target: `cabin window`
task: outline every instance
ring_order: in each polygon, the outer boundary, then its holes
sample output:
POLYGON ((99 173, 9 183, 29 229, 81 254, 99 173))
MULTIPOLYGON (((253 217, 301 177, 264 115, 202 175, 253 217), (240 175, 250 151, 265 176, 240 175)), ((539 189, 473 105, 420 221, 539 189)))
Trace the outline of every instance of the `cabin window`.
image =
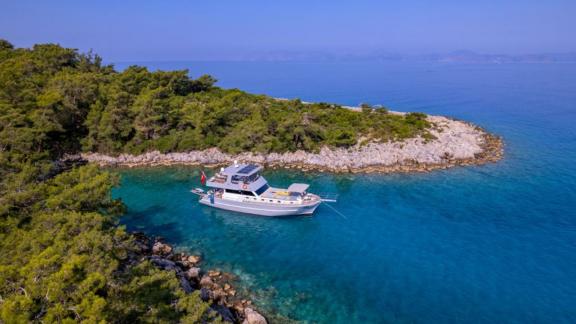
POLYGON ((231 179, 231 182, 237 184, 235 183, 242 182, 246 182, 247 178, 245 176, 233 175, 231 179))
POLYGON ((269 187, 266 183, 265 185, 264 185, 257 190, 256 189, 256 194, 259 196, 263 194, 269 187))
POLYGON ((228 193, 231 193, 241 195, 254 196, 254 193, 249 191, 240 190, 226 189, 227 194, 228 193))
POLYGON ((260 174, 258 173, 254 173, 256 174, 253 174, 248 177, 247 176, 247 181, 249 182, 253 182, 257 180, 260 176, 260 174))

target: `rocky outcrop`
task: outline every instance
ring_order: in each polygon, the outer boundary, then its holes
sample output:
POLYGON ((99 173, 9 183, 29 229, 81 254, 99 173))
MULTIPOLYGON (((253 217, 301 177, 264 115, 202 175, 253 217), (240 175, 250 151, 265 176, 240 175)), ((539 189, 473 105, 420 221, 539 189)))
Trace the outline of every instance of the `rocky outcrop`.
POLYGON ((210 304, 210 309, 220 315, 224 321, 234 323, 267 323, 266 318, 253 309, 252 302, 239 294, 233 285, 236 280, 236 276, 216 269, 204 270, 200 267, 202 257, 198 255, 188 255, 184 253, 174 253, 174 249, 160 238, 151 239, 141 233, 133 233, 135 245, 139 251, 138 255, 132 255, 130 263, 134 264, 139 259, 146 259, 157 268, 167 271, 173 271, 179 281, 180 286, 186 294, 200 289, 200 297, 210 304))
POLYGON ((150 152, 140 155, 123 154, 118 156, 110 156, 97 153, 83 153, 80 157, 90 162, 108 166, 146 166, 179 164, 213 166, 229 164, 235 160, 256 163, 272 167, 299 168, 299 169, 338 172, 399 172, 426 171, 460 165, 482 164, 499 160, 503 153, 503 144, 501 139, 469 123, 440 116, 429 116, 428 120, 434 125, 429 132, 436 138, 428 139, 420 137, 398 141, 378 142, 369 140, 349 148, 336 148, 324 147, 317 153, 303 151, 263 154, 249 152, 236 155, 225 154, 216 148, 199 151, 163 154, 157 151, 150 152))
POLYGON ((245 319, 242 324, 267 324, 266 320, 262 315, 255 311, 251 308, 246 308, 244 312, 245 318, 245 319))
POLYGON ((152 253, 156 255, 169 255, 172 251, 172 247, 169 245, 158 241, 156 242, 155 242, 152 248, 152 253))

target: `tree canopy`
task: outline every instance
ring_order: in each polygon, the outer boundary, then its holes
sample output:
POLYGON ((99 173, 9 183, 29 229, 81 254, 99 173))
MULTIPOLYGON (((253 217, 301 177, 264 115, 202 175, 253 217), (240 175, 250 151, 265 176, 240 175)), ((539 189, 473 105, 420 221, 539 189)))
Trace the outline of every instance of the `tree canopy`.
MULTIPOLYGON (((9 42, 0 40, 0 256, 0 323, 57 322, 61 323, 80 322, 88 323, 175 322, 198 323, 217 320, 209 305, 201 300, 198 293, 184 294, 174 272, 158 270, 146 261, 131 264, 130 256, 135 254, 136 248, 133 238, 117 225, 117 216, 123 212, 123 202, 111 198, 111 188, 119 183, 116 175, 93 166, 75 167, 67 171, 57 160, 63 154, 80 150, 82 141, 89 133, 87 122, 92 110, 97 109, 104 99, 101 94, 113 81, 123 77, 108 66, 102 66, 100 57, 90 54, 83 54, 55 45, 37 45, 30 49, 15 49, 9 42)), ((194 91, 203 91, 213 79, 189 80, 184 72, 154 74, 157 84, 179 95, 194 91)), ((117 83, 127 89, 142 89, 137 77, 123 75, 125 81, 117 83)), ((116 103, 126 104, 120 95, 116 103)))

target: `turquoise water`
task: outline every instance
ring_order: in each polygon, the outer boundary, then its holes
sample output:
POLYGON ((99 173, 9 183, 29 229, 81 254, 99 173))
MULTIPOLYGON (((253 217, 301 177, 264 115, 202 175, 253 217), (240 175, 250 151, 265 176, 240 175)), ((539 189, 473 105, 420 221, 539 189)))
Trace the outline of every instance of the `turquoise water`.
POLYGON ((297 319, 320 323, 447 323, 568 323, 576 320, 576 65, 558 64, 462 65, 367 63, 148 63, 151 68, 170 69, 188 67, 193 74, 210 73, 221 79, 220 86, 241 88, 252 92, 353 105, 363 102, 386 105, 393 109, 447 115, 472 121, 504 137, 506 144, 505 158, 500 163, 476 167, 457 168, 424 174, 368 175, 340 175, 279 170, 267 170, 265 175, 272 184, 283 186, 295 181, 311 183, 311 191, 339 193, 338 203, 332 204, 341 214, 321 205, 313 217, 274 219, 246 216, 200 206, 188 190, 199 182, 198 168, 180 167, 122 170, 122 187, 113 192, 128 205, 128 213, 121 221, 130 229, 163 236, 183 250, 203 252, 209 264, 239 274, 246 285, 257 292, 259 302, 267 308, 297 319))

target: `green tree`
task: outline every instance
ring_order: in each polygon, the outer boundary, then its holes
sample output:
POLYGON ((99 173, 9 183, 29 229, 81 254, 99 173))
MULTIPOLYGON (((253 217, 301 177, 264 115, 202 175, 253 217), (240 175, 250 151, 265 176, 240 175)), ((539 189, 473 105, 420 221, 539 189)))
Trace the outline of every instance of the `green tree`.
POLYGON ((0 51, 7 50, 12 50, 14 47, 11 43, 6 40, 2 39, 0 39, 0 51))

